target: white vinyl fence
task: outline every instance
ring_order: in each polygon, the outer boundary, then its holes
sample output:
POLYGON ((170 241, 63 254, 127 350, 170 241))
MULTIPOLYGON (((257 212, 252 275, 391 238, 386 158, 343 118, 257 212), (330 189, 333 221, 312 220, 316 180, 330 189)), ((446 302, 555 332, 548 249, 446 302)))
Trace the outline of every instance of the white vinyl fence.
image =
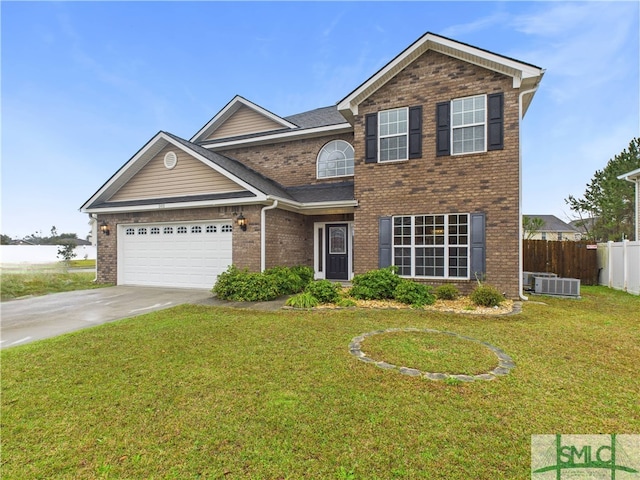
POLYGON ((630 241, 626 240, 622 242, 610 242, 598 244, 598 266, 600 270, 599 284, 607 286, 614 289, 623 290, 636 295, 640 295, 640 241, 630 241))
MULTIPOLYGON (((63 258, 58 256, 58 245, 2 245, 0 248, 0 263, 5 264, 40 264, 61 262, 63 258)), ((96 259, 96 246, 77 246, 74 251, 77 256, 73 258, 77 260, 88 259, 96 259)))

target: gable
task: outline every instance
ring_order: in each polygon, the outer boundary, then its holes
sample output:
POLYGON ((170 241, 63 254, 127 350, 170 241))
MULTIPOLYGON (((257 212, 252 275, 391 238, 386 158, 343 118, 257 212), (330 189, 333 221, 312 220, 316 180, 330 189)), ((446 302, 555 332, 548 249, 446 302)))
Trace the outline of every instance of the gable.
POLYGON ((111 202, 199 195, 245 191, 245 189, 174 145, 168 144, 162 149, 143 167, 107 200, 111 202), (168 169, 165 165, 165 155, 171 151, 178 157, 174 168, 168 169))
POLYGON ((282 125, 267 117, 251 109, 244 105, 242 105, 221 125, 209 136, 204 140, 209 140, 263 132, 283 129, 282 125))

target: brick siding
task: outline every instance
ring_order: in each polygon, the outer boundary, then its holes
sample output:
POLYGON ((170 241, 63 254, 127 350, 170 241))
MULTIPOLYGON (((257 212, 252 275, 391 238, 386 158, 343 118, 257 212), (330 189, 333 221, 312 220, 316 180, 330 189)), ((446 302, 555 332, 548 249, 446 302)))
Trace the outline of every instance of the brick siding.
MULTIPOLYGON (((486 282, 492 284, 512 298, 518 296, 519 184, 518 91, 512 88, 512 79, 429 50, 360 105, 355 121, 355 195, 359 203, 355 213, 355 269, 357 274, 378 267, 378 220, 380 216, 485 212, 486 216, 486 282), (478 154, 436 157, 435 134, 436 103, 462 97, 495 92, 504 92, 504 149, 478 154), (422 158, 399 162, 364 164, 364 120, 366 114, 388 109, 423 105, 422 158)), ((466 293, 476 285, 473 279, 466 282, 454 282, 466 293)), ((434 285, 441 282, 428 281, 434 285)))

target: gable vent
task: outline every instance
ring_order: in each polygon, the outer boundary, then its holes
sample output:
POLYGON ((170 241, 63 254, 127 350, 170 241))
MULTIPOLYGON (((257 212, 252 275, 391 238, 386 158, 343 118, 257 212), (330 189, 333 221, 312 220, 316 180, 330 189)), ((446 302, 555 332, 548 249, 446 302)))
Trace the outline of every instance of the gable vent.
POLYGON ((176 166, 177 162, 177 155, 172 151, 165 153, 164 160, 164 166, 168 169, 172 169, 176 166))

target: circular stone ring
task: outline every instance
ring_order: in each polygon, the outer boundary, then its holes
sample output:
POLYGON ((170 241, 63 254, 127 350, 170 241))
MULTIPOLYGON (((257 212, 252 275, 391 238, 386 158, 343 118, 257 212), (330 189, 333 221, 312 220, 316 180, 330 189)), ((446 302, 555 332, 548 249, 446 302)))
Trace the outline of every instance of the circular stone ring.
POLYGON ((365 333, 353 338, 349 346, 349 352, 362 362, 373 364, 380 368, 390 370, 398 370, 401 374, 413 377, 421 377, 432 380, 440 380, 453 379, 465 382, 472 382, 476 380, 493 380, 498 376, 503 376, 508 374, 516 365, 510 356, 500 349, 488 343, 469 337, 450 332, 431 329, 405 328, 391 328, 384 330, 379 330, 365 333), (486 347, 494 353, 498 359, 498 366, 492 370, 486 373, 475 375, 453 374, 434 372, 424 372, 417 369, 403 366, 398 366, 382 361, 378 361, 369 357, 361 350, 361 343, 368 337, 393 332, 415 332, 438 333, 454 336, 459 338, 477 343, 486 347))

